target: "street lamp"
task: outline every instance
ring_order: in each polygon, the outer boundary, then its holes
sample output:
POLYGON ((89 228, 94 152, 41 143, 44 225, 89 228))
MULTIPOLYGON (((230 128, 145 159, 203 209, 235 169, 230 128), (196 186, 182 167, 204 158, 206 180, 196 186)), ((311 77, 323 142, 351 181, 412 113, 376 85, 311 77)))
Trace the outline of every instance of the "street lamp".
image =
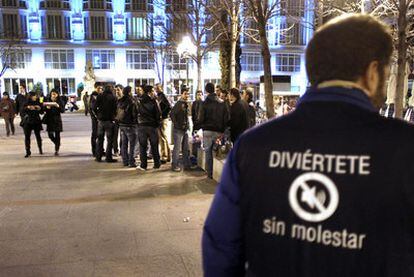
MULTIPOLYGON (((179 55, 179 64, 180 62, 182 57, 186 59, 186 86, 189 87, 189 60, 191 56, 195 55, 197 51, 197 47, 194 44, 189 36, 185 36, 180 43, 177 48, 177 52, 179 55)), ((179 82, 179 92, 181 93, 180 79, 179 82)), ((179 73, 181 70, 181 68, 179 68, 179 73)))

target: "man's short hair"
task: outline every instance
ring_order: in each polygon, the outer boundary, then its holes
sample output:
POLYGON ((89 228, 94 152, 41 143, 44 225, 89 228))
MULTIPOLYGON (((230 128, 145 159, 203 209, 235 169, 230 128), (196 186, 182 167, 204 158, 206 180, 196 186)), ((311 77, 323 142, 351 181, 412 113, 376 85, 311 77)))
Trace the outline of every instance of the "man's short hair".
POLYGON ((153 86, 149 85, 145 85, 147 86, 144 86, 143 90, 145 94, 149 94, 153 89, 153 86))
POLYGON ((120 88, 122 91, 123 89, 124 88, 122 84, 117 84, 116 83, 115 88, 120 88))
POLYGON ((59 89, 54 88, 52 90, 51 88, 50 94, 55 93, 57 93, 59 95, 60 94, 58 90, 59 89))
POLYGON ((123 95, 126 96, 130 95, 132 89, 131 86, 125 86, 127 87, 123 88, 123 95))
POLYGON ((185 92, 189 92, 189 88, 185 86, 183 88, 182 86, 181 93, 182 94, 185 92))
POLYGON ((215 88, 213 83, 207 83, 205 86, 205 91, 210 94, 210 93, 214 93, 215 92, 215 88))
POLYGON ((99 82, 95 82, 94 86, 95 90, 98 86, 102 86, 103 85, 99 82))
POLYGON ((316 32, 307 47, 306 54, 306 67, 308 78, 312 86, 316 86, 323 82, 332 80, 357 81, 366 71, 371 62, 378 61, 380 70, 390 63, 393 47, 392 38, 388 27, 370 15, 354 14, 337 17, 330 21, 316 32))
POLYGON ((104 93, 113 93, 113 86, 109 85, 106 85, 104 89, 104 93))
POLYGON ((240 93, 240 91, 236 88, 232 88, 230 91, 230 95, 234 96, 236 99, 240 99, 241 98, 240 93))

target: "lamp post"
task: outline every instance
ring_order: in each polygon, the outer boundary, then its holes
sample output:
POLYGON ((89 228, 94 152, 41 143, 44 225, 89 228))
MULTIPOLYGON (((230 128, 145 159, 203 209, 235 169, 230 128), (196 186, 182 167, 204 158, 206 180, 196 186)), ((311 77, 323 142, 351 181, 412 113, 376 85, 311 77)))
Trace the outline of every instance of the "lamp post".
MULTIPOLYGON (((197 48, 194 44, 189 36, 185 36, 180 43, 177 48, 177 52, 179 55, 179 65, 181 60, 183 56, 186 60, 186 86, 189 87, 189 61, 190 57, 195 55, 197 52, 197 48)), ((179 86, 179 91, 181 94, 181 86, 179 86)), ((179 72, 181 72, 181 68, 179 68, 179 72)), ((180 80, 179 83, 180 85, 180 80)))

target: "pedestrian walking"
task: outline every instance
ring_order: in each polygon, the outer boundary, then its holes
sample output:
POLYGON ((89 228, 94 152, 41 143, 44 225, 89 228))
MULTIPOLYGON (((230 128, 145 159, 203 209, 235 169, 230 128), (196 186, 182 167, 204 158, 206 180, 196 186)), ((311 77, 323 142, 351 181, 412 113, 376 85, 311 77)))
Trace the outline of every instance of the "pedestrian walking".
POLYGON ((43 118, 43 123, 47 125, 46 130, 47 130, 49 139, 54 143, 55 147, 55 151, 54 155, 58 157, 61 144, 61 133, 63 130, 63 126, 62 122, 61 113, 64 113, 65 111, 63 102, 59 95, 59 91, 52 89, 50 93, 50 98, 47 98, 43 105, 44 110, 45 114, 43 118))
POLYGON ((14 136, 15 132, 14 120, 16 112, 15 111, 14 102, 11 98, 10 100, 9 93, 4 91, 3 96, 3 97, 0 102, 0 114, 3 118, 5 122, 6 133, 7 137, 9 137, 11 132, 12 136, 13 134, 14 136))
POLYGON ((102 162, 104 139, 106 135, 107 145, 105 153, 105 161, 108 163, 113 163, 118 161, 113 159, 112 152, 114 129, 116 112, 117 110, 117 102, 112 90, 113 87, 109 86, 106 86, 102 94, 99 94, 96 99, 96 102, 94 106, 94 111, 97 116, 98 122, 98 143, 96 157, 97 162, 102 162))
POLYGON ((172 170, 179 173, 182 169, 187 170, 191 168, 191 163, 189 157, 189 140, 188 136, 189 126, 189 111, 190 111, 188 102, 189 98, 189 93, 187 87, 181 91, 181 96, 172 109, 170 115, 173 126, 173 134, 174 146, 172 156, 172 170), (180 166, 179 159, 180 152, 182 152, 183 161, 182 163, 182 167, 180 166))
POLYGON ((88 116, 89 110, 89 95, 87 91, 86 91, 82 99, 84 104, 84 110, 85 116, 88 116))
POLYGON ((239 90, 235 88, 230 90, 230 101, 231 105, 230 112, 230 119, 229 123, 230 129, 230 137, 232 142, 235 143, 237 139, 243 132, 249 128, 249 120, 247 107, 241 98, 239 90))
MULTIPOLYGON (((93 157, 96 157, 98 150, 97 152, 98 136, 98 120, 97 115, 94 110, 96 105, 97 96, 103 93, 103 86, 99 83, 95 83, 94 85, 95 91, 93 91, 90 97, 89 106, 88 104, 90 114, 91 116, 91 123, 92 128, 91 137, 91 148, 93 157)), ((103 148, 102 150, 101 148, 101 152, 104 152, 103 148)))
POLYGON ((116 118, 118 123, 120 127, 121 139, 121 154, 124 167, 125 166, 136 167, 135 154, 135 147, 137 138, 137 134, 136 130, 138 121, 137 116, 137 105, 132 96, 131 86, 126 86, 128 87, 123 88, 123 96, 118 100, 117 107, 117 113, 116 118))
POLYGON ((40 102, 37 93, 32 91, 29 93, 29 97, 24 106, 22 111, 23 115, 21 124, 24 130, 25 142, 26 153, 25 158, 31 157, 31 135, 32 131, 34 132, 38 146, 39 154, 43 155, 42 145, 41 130, 43 130, 42 125, 42 121, 40 115, 43 114, 42 104, 40 102))
POLYGON ((160 125, 161 119, 161 111, 157 102, 154 88, 151 86, 144 86, 144 93, 142 97, 138 102, 138 136, 140 147, 140 166, 138 166, 138 169, 143 170, 147 170, 147 159, 148 141, 150 142, 151 150, 153 158, 154 164, 154 169, 158 169, 161 165, 160 156, 158 148, 159 140, 158 133, 158 129, 160 125))
POLYGON ((213 148, 217 140, 222 138, 225 130, 228 125, 229 119, 229 113, 225 103, 220 100, 215 93, 214 83, 207 83, 205 87, 206 92, 207 96, 202 105, 200 110, 199 117, 199 122, 200 126, 203 130, 203 146, 205 151, 206 167, 207 174, 210 179, 213 175, 213 148))
POLYGON ((25 86, 21 85, 19 87, 19 93, 16 97, 15 100, 16 110, 16 114, 18 114, 22 117, 24 113, 24 106, 28 100, 28 95, 27 95, 25 86))
POLYGON ((171 106, 163 91, 163 89, 161 84, 156 84, 157 101, 158 101, 161 111, 162 121, 161 119, 159 130, 159 140, 161 155, 161 161, 162 163, 166 163, 171 161, 171 153, 167 136, 168 117, 171 110, 171 106))
POLYGON ((333 19, 317 30, 308 44, 306 52, 306 67, 310 87, 290 114, 267 122, 241 135, 227 159, 220 183, 204 226, 203 239, 203 264, 205 276, 305 276, 312 277, 345 276, 361 277, 372 276, 392 277, 397 276, 413 276, 414 238, 413 214, 414 190, 413 181, 414 169, 414 127, 405 122, 381 117, 378 112, 385 99, 386 87, 393 50, 393 39, 390 28, 370 15, 352 14, 333 19))

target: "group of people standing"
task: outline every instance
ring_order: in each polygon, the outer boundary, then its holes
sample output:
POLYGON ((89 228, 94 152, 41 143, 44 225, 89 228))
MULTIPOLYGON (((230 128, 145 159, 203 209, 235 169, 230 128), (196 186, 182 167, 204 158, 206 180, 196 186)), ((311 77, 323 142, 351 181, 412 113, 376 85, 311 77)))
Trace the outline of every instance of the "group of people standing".
POLYGON ((43 128, 42 124, 46 124, 46 130, 50 139, 55 144, 55 155, 58 156, 61 143, 60 134, 63 131, 61 113, 65 111, 65 105, 63 100, 61 99, 57 90, 52 89, 47 97, 40 99, 39 94, 33 91, 26 93, 26 90, 24 86, 19 86, 19 93, 14 101, 10 98, 8 92, 4 92, 2 100, 0 102, 0 112, 6 123, 6 131, 8 136, 15 134, 14 118, 19 113, 21 120, 20 124, 24 132, 26 153, 25 158, 31 157, 31 134, 34 133, 37 143, 39 154, 43 155, 41 132, 43 128))
POLYGON ((101 163, 104 156, 106 162, 112 163, 118 161, 112 157, 118 154, 118 137, 120 137, 120 152, 124 166, 135 167, 146 172, 148 168, 149 155, 153 160, 155 170, 170 161, 173 172, 192 169, 189 152, 189 132, 191 127, 190 118, 192 119, 193 133, 201 129, 203 130, 203 143, 206 154, 207 175, 212 178, 213 146, 227 135, 234 143, 240 134, 255 124, 255 114, 252 91, 247 90, 242 96, 238 89, 230 89, 230 95, 224 90, 209 83, 205 86, 206 97, 203 102, 203 91, 196 91, 196 100, 191 104, 188 88, 182 88, 180 98, 173 106, 164 94, 162 85, 137 87, 134 95, 131 86, 124 87, 119 84, 114 86, 95 83, 95 89, 88 98, 84 99, 92 120, 91 149, 96 161, 101 163), (172 138, 174 147, 171 154, 167 133, 168 119, 172 120, 172 138), (139 152, 140 163, 137 167, 135 158, 139 152), (107 146, 104 148, 105 137, 107 146), (180 152, 183 156, 180 161, 180 152))

